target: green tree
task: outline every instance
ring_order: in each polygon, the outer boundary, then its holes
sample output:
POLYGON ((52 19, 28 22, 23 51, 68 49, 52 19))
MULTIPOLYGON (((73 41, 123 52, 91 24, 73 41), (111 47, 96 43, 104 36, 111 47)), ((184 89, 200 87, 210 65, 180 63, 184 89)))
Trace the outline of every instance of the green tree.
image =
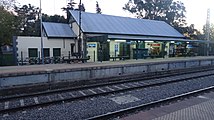
POLYGON ((51 14, 50 16, 46 14, 43 14, 42 17, 43 22, 49 22, 62 23, 67 23, 67 20, 63 17, 65 16, 55 15, 52 16, 51 14))
POLYGON ((0 6, 0 65, 3 65, 1 64, 2 60, 2 51, 1 46, 4 45, 8 45, 12 43, 12 36, 16 35, 18 26, 17 16, 16 17, 13 13, 6 10, 5 9, 3 6, 0 6))
POLYGON ((102 12, 101 11, 101 7, 100 9, 99 4, 96 0, 96 13, 101 14, 102 12))
POLYGON ((6 10, 8 10, 14 7, 16 3, 16 0, 0 0, 0 6, 1 6, 6 10))
POLYGON ((12 36, 17 34, 17 28, 18 24, 19 24, 17 20, 17 15, 16 17, 13 13, 6 10, 2 7, 0 7, 0 43, 3 44, 10 44, 11 42, 12 36))
POLYGON ((19 19, 21 22, 19 28, 20 26, 20 35, 29 36, 39 36, 40 33, 39 28, 39 8, 31 5, 32 4, 27 4, 29 5, 24 5, 21 7, 17 7, 13 8, 16 10, 14 10, 17 14, 19 18, 19 19))
POLYGON ((185 7, 183 3, 179 1, 174 2, 173 0, 129 0, 129 2, 122 8, 136 15, 138 17, 136 18, 141 18, 155 20, 159 20, 164 21, 173 26, 178 27, 185 26, 186 24, 185 15, 186 11, 185 7))
POLYGON ((70 1, 67 5, 67 6, 62 8, 63 11, 66 11, 67 17, 67 22, 69 22, 70 15, 69 11, 72 10, 78 10, 79 11, 80 10, 84 12, 85 12, 85 8, 83 3, 80 5, 77 6, 79 7, 75 7, 76 4, 78 4, 73 1, 75 0, 70 0, 70 1))

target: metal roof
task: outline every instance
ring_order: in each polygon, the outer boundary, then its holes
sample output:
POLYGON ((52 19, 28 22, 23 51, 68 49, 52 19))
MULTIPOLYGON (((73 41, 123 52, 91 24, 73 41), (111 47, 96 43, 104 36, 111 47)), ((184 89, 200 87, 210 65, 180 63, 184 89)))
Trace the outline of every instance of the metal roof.
MULTIPOLYGON (((93 33, 108 34, 127 35, 132 35, 151 36, 156 36, 169 37, 173 37, 184 38, 184 36, 177 31, 172 27, 166 23, 162 21, 149 20, 145 19, 140 19, 124 17, 115 16, 99 14, 83 12, 80 13, 82 13, 81 16, 82 17, 81 21, 82 23, 81 28, 83 32, 88 33, 93 33)), ((71 14, 76 22, 79 24, 79 11, 70 11, 71 14)))
POLYGON ((43 21, 43 26, 45 31, 47 35, 47 37, 60 38, 75 38, 77 37, 74 33, 70 26, 69 25, 69 24, 60 23, 44 22, 43 21))

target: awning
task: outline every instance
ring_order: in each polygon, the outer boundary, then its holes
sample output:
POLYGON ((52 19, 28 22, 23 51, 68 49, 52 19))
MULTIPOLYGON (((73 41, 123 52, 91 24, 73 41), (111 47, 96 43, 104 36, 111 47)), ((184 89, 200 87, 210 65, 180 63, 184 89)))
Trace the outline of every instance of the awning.
POLYGON ((188 39, 176 38, 160 37, 153 37, 141 36, 137 36, 121 35, 108 35, 108 39, 112 39, 125 40, 132 40, 147 41, 172 41, 187 42, 194 42, 209 43, 214 43, 213 41, 201 40, 194 40, 188 39))

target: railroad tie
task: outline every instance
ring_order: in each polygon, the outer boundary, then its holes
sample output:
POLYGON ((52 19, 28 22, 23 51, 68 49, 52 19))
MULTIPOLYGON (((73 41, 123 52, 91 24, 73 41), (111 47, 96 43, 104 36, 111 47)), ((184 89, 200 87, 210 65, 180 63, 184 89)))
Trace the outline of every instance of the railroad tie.
POLYGON ((100 88, 96 88, 99 90, 103 92, 107 92, 106 91, 100 88))
POLYGON ((98 94, 96 92, 90 89, 87 89, 94 94, 98 94))
POLYGON ((38 104, 39 104, 38 97, 35 97, 33 98, 35 103, 38 104))
POLYGON ((24 106, 24 100, 22 98, 20 101, 20 105, 23 106, 24 106))
POLYGON ((107 86, 106 88, 112 91, 116 91, 114 89, 107 86))
POLYGON ((79 94, 80 92, 83 96, 87 96, 86 95, 83 91, 79 91, 79 94))
POLYGON ((9 107, 9 101, 5 102, 5 104, 4 109, 8 109, 9 107))

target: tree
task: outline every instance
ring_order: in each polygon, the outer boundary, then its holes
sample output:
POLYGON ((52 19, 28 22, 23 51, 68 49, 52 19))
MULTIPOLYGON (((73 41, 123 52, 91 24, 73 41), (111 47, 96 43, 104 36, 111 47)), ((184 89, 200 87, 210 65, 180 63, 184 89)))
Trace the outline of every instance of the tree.
POLYGON ((21 21, 19 28, 20 28, 20 35, 31 36, 39 36, 40 32, 39 27, 39 8, 31 5, 32 4, 27 4, 29 5, 23 5, 23 6, 19 8, 20 7, 15 7, 14 10, 17 14, 19 16, 19 20, 21 21))
POLYGON ((186 37, 186 38, 191 39, 204 39, 204 35, 199 31, 196 29, 195 30, 194 24, 189 25, 191 26, 177 27, 176 29, 186 37))
POLYGON ((17 28, 18 22, 17 20, 16 22, 17 17, 18 16, 16 16, 11 12, 7 11, 3 6, 0 6, 0 64, 1 66, 2 58, 2 51, 1 46, 4 45, 8 45, 12 43, 12 38, 15 34, 16 35, 17 28))
POLYGON ((49 22, 62 23, 66 23, 67 21, 64 17, 64 16, 57 15, 53 15, 52 17, 52 15, 50 16, 46 14, 43 14, 42 16, 42 20, 45 22, 49 22))
POLYGON ((84 12, 85 12, 85 8, 83 3, 80 5, 78 5, 78 8, 75 8, 75 4, 78 4, 73 1, 75 0, 70 0, 70 1, 67 5, 67 7, 63 7, 62 10, 65 11, 66 11, 67 17, 67 22, 70 22, 68 21, 70 17, 70 15, 69 11, 72 10, 78 10, 79 11, 80 10, 84 12))
POLYGON ((11 40, 13 35, 16 35, 17 32, 17 28, 18 24, 19 24, 17 20, 17 15, 16 17, 13 13, 6 10, 2 7, 0 7, 0 44, 10 44, 11 42, 11 40))
POLYGON ((102 12, 101 13, 101 8, 99 6, 98 2, 96 0, 96 13, 101 14, 102 12))
POLYGON ((71 10, 75 10, 74 6, 75 8, 75 4, 78 4, 73 1, 75 0, 70 0, 70 1, 67 5, 67 7, 63 7, 62 10, 67 12, 67 11, 71 10))
POLYGON ((16 2, 16 0, 0 0, 0 6, 1 6, 6 10, 8 10, 14 7, 16 2))
POLYGON ((171 25, 176 27, 180 27, 186 25, 185 14, 186 10, 184 5, 181 1, 173 2, 173 0, 129 0, 129 2, 122 8, 136 15, 138 17, 136 18, 141 18, 155 20, 159 20, 164 21, 171 25))

